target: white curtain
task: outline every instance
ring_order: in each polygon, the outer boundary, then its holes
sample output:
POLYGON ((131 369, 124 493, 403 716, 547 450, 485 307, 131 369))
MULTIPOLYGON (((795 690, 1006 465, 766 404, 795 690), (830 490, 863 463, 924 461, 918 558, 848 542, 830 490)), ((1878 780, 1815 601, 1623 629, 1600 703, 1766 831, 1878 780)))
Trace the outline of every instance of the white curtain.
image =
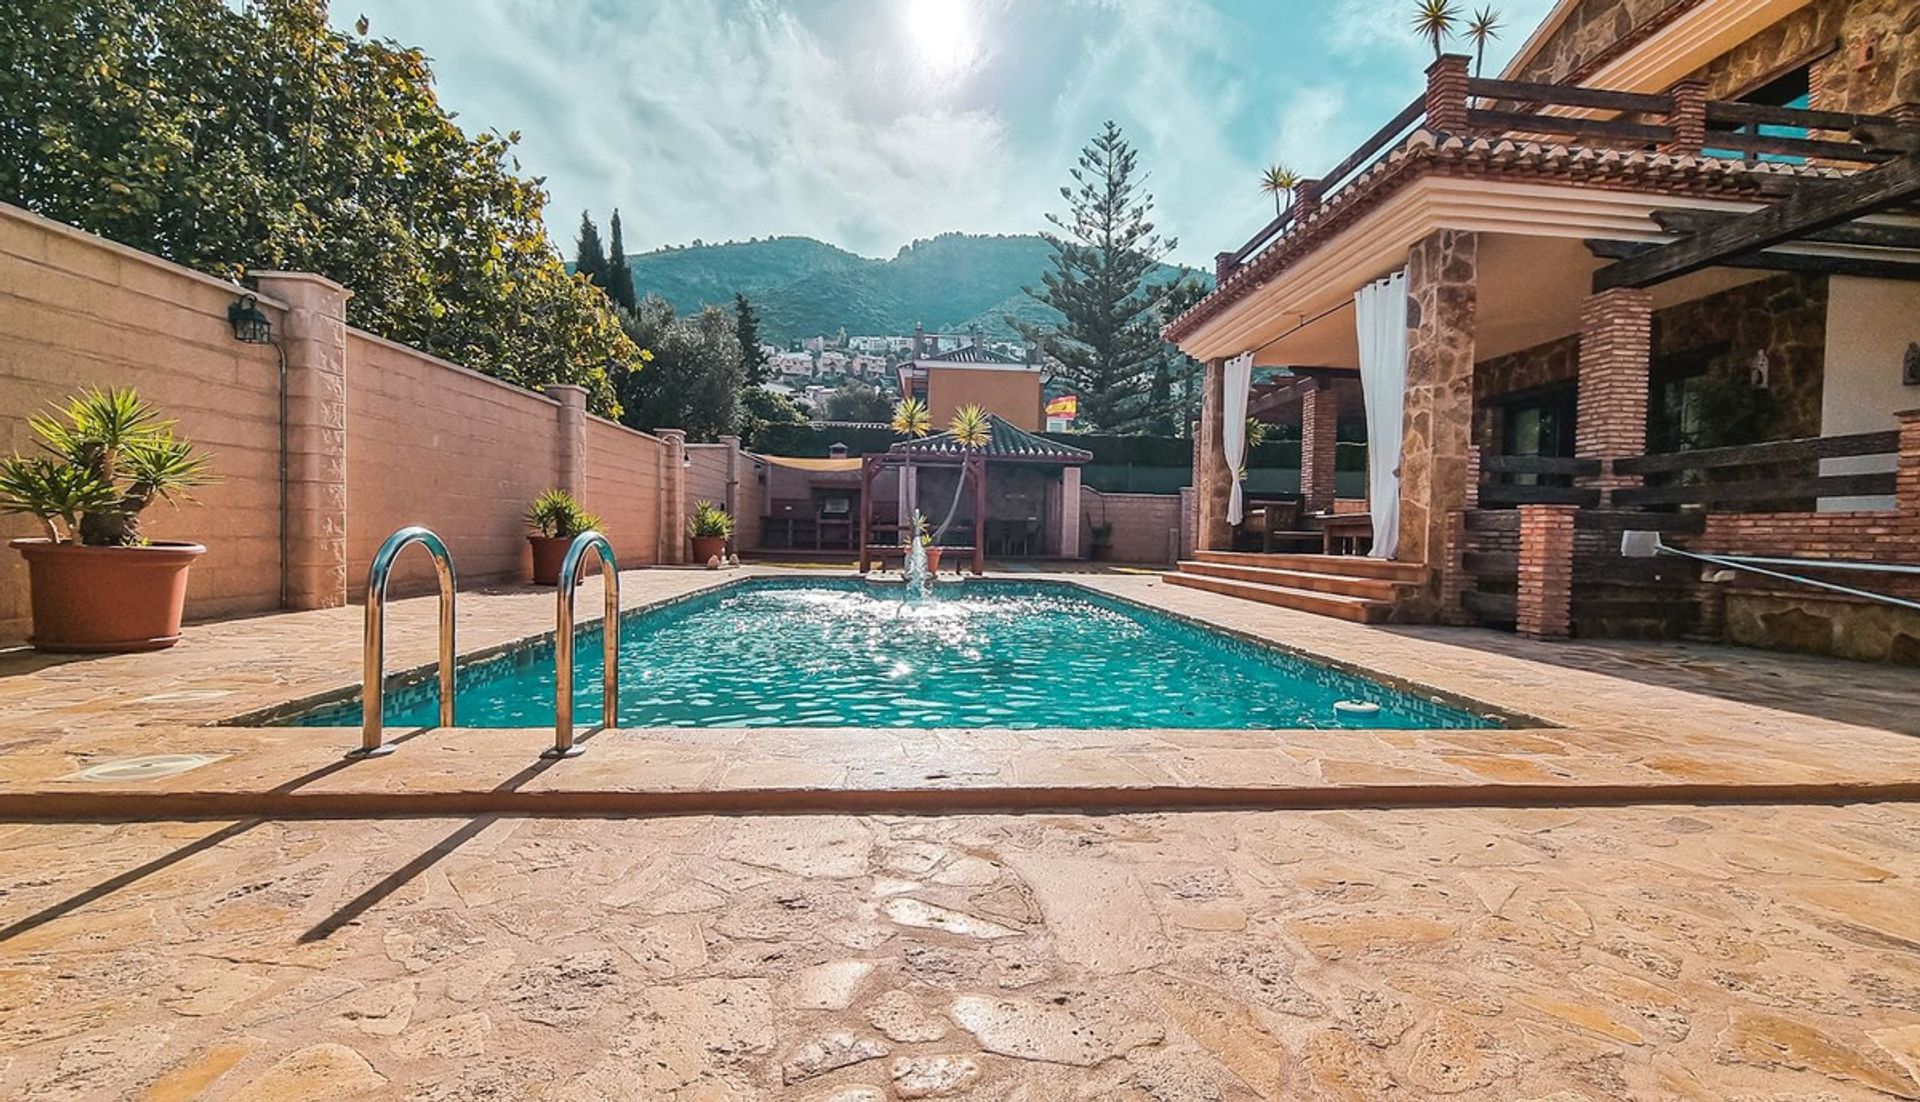
POLYGON ((1399 272, 1361 288, 1355 296, 1360 371, 1367 425, 1368 493, 1373 532, 1372 558, 1393 558, 1399 527, 1398 496, 1408 339, 1405 271, 1399 272))
POLYGON ((1222 427, 1223 449, 1229 474, 1231 487, 1227 516, 1229 524, 1238 525, 1243 520, 1243 491, 1241 475, 1245 463, 1246 425, 1253 354, 1248 352, 1225 362, 1224 366, 1222 427))

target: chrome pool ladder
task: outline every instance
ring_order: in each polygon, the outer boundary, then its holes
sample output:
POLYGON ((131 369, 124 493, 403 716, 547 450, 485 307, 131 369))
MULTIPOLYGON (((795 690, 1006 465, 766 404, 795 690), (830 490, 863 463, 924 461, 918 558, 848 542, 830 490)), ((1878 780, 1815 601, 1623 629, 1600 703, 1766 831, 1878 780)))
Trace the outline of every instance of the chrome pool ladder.
POLYGON ((575 537, 569 546, 558 574, 555 649, 555 744, 541 755, 545 758, 563 758, 576 756, 585 750, 574 742, 574 596, 585 557, 589 551, 597 553, 604 582, 603 647, 603 695, 602 728, 614 727, 618 706, 618 662, 620 623, 619 574, 614 551, 609 539, 592 529, 575 537))
POLYGON ((455 608, 457 581, 453 560, 443 540, 423 526, 408 526, 395 531, 378 549, 368 572, 363 641, 363 716, 362 745, 347 755, 351 758, 375 757, 389 753, 396 747, 384 741, 384 624, 388 582, 394 559, 411 544, 422 544, 432 556, 437 572, 439 588, 439 726, 455 726, 456 668, 455 608))

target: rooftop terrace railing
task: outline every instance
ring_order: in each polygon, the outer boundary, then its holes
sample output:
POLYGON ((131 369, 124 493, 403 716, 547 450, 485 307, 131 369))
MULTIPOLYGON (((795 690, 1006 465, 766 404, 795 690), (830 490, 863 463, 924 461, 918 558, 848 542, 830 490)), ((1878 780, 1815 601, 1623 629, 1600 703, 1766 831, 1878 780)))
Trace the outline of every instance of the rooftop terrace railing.
POLYGON ((1879 145, 1889 132, 1911 137, 1920 131, 1899 116, 1860 114, 1708 100, 1704 84, 1684 81, 1668 93, 1648 94, 1586 87, 1470 77, 1467 57, 1446 54, 1427 70, 1427 89, 1324 176, 1299 183, 1292 204, 1235 250, 1216 255, 1216 280, 1223 280, 1271 247, 1394 150, 1416 129, 1465 138, 1560 141, 1581 146, 1746 160, 1818 161, 1839 167, 1875 165, 1899 155, 1879 145))

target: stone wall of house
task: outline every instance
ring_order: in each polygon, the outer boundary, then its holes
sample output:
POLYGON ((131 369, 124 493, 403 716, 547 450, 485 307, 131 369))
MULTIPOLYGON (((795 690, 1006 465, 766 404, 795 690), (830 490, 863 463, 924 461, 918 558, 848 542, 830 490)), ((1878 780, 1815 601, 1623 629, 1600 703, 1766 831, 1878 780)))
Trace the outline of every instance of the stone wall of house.
POLYGON ((1643 34, 1700 0, 1582 0, 1518 73, 1517 80, 1559 82, 1578 77, 1610 57, 1623 42, 1643 34))
POLYGON ((1098 522, 1111 525, 1111 562, 1164 564, 1173 562, 1180 552, 1183 496, 1179 494, 1150 494, 1106 493, 1082 488, 1082 523, 1081 547, 1085 556, 1092 545, 1092 526, 1098 522))
POLYGON ((1706 66, 1693 76, 1707 84, 1710 98, 1737 98, 1791 69, 1812 61, 1809 83, 1813 108, 1861 113, 1887 113, 1905 105, 1920 105, 1920 18, 1910 0, 1815 0, 1706 66))
POLYGON ((1478 363, 1474 367, 1475 443, 1485 454, 1502 454, 1503 427, 1495 401, 1505 396, 1574 381, 1578 373, 1578 334, 1572 335, 1478 363))
POLYGON ((1658 311, 1654 314, 1653 349, 1655 363, 1668 356, 1725 345, 1711 360, 1711 367, 1744 368, 1759 351, 1768 353, 1769 384, 1780 415, 1774 436, 1781 439, 1819 435, 1828 289, 1825 275, 1781 274, 1658 311))
MULTIPOLYGON (((463 581, 519 579, 528 567, 523 513, 535 493, 569 484, 605 516, 625 566, 655 563, 662 504, 681 477, 663 461, 663 440, 584 415, 577 390, 563 397, 526 391, 343 325, 344 290, 312 275, 263 273, 260 301, 288 358, 289 594, 298 607, 324 607, 359 598, 376 547, 398 526, 424 523, 446 539, 463 581)), ((219 481, 194 492, 199 504, 150 509, 145 522, 150 538, 200 541, 209 549, 190 574, 187 615, 200 619, 276 609, 281 597, 279 358, 275 348, 236 342, 225 311, 246 290, 0 203, 0 454, 34 450, 27 418, 87 387, 132 386, 178 422, 178 433, 207 449, 219 481)), ((17 554, 0 554, 0 643, 18 641, 29 632, 28 578, 17 554)), ((396 564, 392 593, 431 587, 433 571, 425 554, 411 550, 396 564)), ((40 535, 37 521, 0 516, 0 537, 40 535)))

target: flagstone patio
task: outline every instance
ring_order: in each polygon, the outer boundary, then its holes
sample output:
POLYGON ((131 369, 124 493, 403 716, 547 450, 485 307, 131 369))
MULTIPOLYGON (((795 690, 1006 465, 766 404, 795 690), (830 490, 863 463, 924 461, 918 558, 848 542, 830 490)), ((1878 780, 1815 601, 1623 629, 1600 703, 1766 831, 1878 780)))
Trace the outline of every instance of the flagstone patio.
MULTIPOLYGON (((211 724, 358 684, 359 609, 200 624, 170 653, 73 661, 0 654, 0 1098, 979 1100, 1920 1098, 1920 744, 1910 736, 1920 673, 1668 643, 1521 647, 1486 633, 1366 628, 1163 585, 1151 575, 1083 572, 1068 580, 1411 686, 1485 703, 1531 725, 1490 731, 617 731, 593 735, 580 759, 539 762, 549 731, 411 731, 390 757, 346 763, 357 730, 211 724), (206 765, 152 779, 86 779, 86 768, 160 752, 207 755, 206 765)), ((462 594, 462 651, 491 649, 551 629, 552 591, 511 588, 462 594)), ((389 623, 393 670, 432 661, 432 599, 396 601, 389 623)), ((628 606, 681 596, 740 574, 652 569, 622 576, 628 606)))

